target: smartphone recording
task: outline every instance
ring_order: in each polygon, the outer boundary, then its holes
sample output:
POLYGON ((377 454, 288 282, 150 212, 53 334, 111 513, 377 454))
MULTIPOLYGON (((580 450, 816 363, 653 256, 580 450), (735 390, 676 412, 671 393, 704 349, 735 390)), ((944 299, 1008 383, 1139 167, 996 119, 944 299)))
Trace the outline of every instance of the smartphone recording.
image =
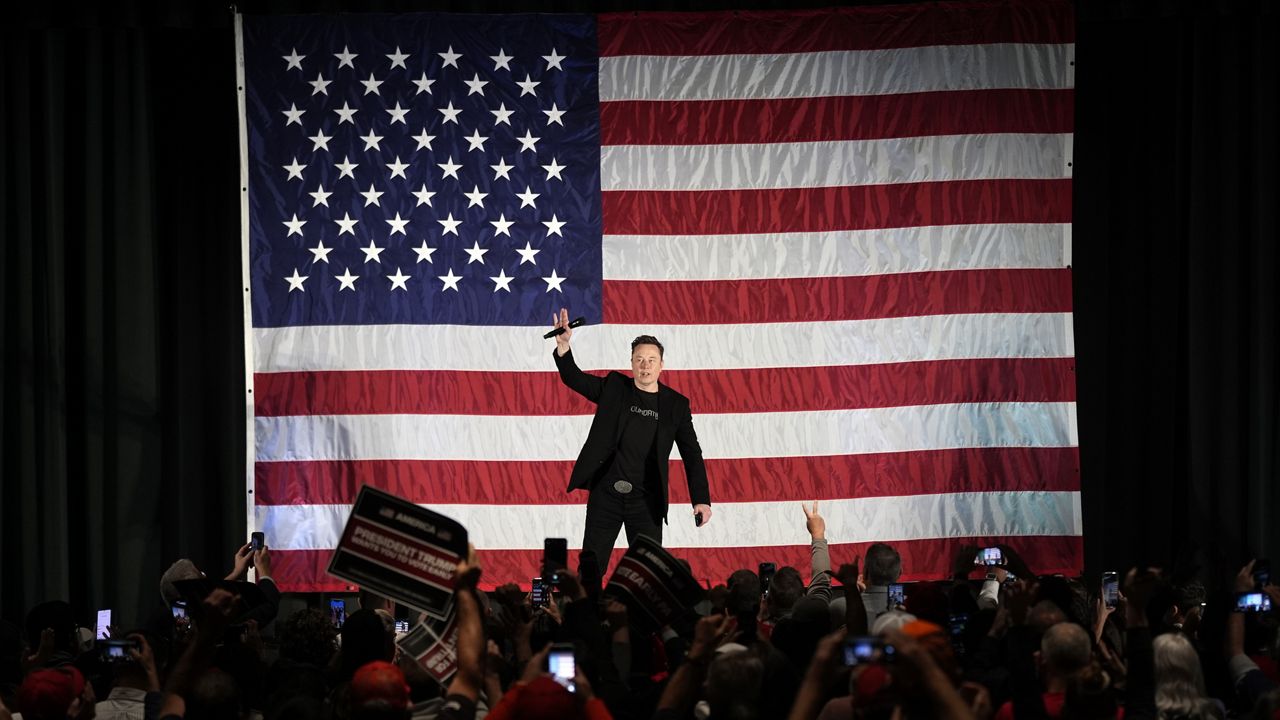
POLYGON ((884 642, 878 637, 853 637, 846 639, 843 645, 843 654, 844 664, 850 667, 873 663, 886 663, 892 661, 896 650, 893 645, 884 642))
POLYGON ((576 673, 576 663, 572 644, 557 644, 549 651, 547 661, 548 665, 547 669, 553 679, 571 692, 577 691, 573 680, 576 673))
POLYGON ((1234 611, 1246 613, 1261 613, 1270 612, 1272 608, 1270 596, 1262 592, 1244 592, 1237 595, 1234 611))
POLYGON ((1104 603, 1107 608, 1113 608, 1117 607, 1119 596, 1119 580, 1117 572, 1107 572, 1103 574, 1102 585, 1102 598, 1104 603))

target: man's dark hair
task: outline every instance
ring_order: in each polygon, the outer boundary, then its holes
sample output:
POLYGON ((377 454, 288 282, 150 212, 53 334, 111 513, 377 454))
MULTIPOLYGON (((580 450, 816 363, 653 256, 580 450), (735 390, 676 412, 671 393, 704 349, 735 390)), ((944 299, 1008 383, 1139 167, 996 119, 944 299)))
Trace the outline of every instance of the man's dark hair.
POLYGON ((865 580, 868 585, 882 586, 897 582, 902 572, 901 558, 898 552, 888 545, 883 543, 876 543, 867 548, 864 564, 865 580))
POLYGON ((635 338, 631 344, 631 350, 633 354, 637 346, 647 344, 656 346, 659 350, 660 358, 664 357, 664 347, 654 336, 648 335, 642 335, 635 338))
POLYGON ((757 653, 750 651, 741 651, 716 657, 707 669, 706 696, 712 711, 712 717, 733 720, 753 720, 760 717, 759 699, 764 683, 764 662, 757 653))
POLYGON ((295 613, 281 623, 278 632, 279 652, 281 657, 300 663, 308 663, 323 667, 327 664, 337 648, 337 632, 329 615, 316 608, 308 608, 295 613))
POLYGON ((788 613, 804 594, 805 589, 803 581, 795 567, 785 566, 778 569, 770 582, 769 597, 771 609, 776 613, 788 613))

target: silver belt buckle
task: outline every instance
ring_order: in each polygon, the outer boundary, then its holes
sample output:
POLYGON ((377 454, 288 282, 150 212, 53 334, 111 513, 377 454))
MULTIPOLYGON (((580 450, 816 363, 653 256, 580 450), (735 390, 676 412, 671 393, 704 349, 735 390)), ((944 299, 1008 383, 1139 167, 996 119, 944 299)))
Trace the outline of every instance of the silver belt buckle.
POLYGON ((620 494, 629 494, 633 489, 632 483, 624 480, 619 480, 614 482, 613 489, 620 494))

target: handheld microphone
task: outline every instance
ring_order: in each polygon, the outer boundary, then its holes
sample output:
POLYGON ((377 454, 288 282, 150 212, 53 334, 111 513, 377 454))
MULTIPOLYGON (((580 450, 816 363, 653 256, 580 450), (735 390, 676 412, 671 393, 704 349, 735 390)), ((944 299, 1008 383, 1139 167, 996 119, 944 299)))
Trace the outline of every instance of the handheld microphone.
MULTIPOLYGON (((544 334, 543 339, 550 339, 564 333, 566 329, 563 327, 558 327, 544 334)), ((584 317, 577 317, 569 323, 568 327, 572 329, 583 325, 587 322, 584 317)))

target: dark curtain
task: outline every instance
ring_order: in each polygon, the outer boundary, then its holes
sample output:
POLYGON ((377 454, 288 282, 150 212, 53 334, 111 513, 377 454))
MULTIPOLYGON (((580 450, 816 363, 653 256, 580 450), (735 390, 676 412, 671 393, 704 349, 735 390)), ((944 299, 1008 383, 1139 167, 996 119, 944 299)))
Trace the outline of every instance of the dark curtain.
POLYGON ((1280 168, 1280 66, 1272 41, 1279 14, 1267 3, 1154 4, 1093 2, 1078 4, 1073 236, 1080 442, 1087 565, 1095 571, 1120 569, 1132 562, 1151 562, 1183 573, 1200 566, 1214 580, 1232 574, 1252 555, 1271 556, 1280 550, 1280 425, 1280 294, 1277 290, 1280 168))
MULTIPOLYGON (((118 607, 117 624, 130 624, 158 601, 157 578, 170 561, 186 555, 212 574, 226 571, 232 550, 244 539, 246 445, 237 129, 232 24, 224 5, 175 10, 132 1, 104 10, 30 8, 40 16, 8 18, 0 32, 0 207, 4 237, 0 270, 1 377, 0 616, 13 620, 40 598, 64 597, 92 607, 118 607)), ((1074 267, 1082 482, 1087 562, 1092 573, 1141 560, 1200 565, 1215 576, 1230 571, 1250 553, 1276 553, 1278 412, 1277 198, 1280 67, 1268 41, 1277 14, 1260 4, 1182 6, 1100 2, 1079 5, 1076 94, 1074 267)), ((355 5, 260 2, 241 7, 249 12, 356 11, 355 5)), ((399 11, 425 8, 392 2, 377 9, 399 11)))

